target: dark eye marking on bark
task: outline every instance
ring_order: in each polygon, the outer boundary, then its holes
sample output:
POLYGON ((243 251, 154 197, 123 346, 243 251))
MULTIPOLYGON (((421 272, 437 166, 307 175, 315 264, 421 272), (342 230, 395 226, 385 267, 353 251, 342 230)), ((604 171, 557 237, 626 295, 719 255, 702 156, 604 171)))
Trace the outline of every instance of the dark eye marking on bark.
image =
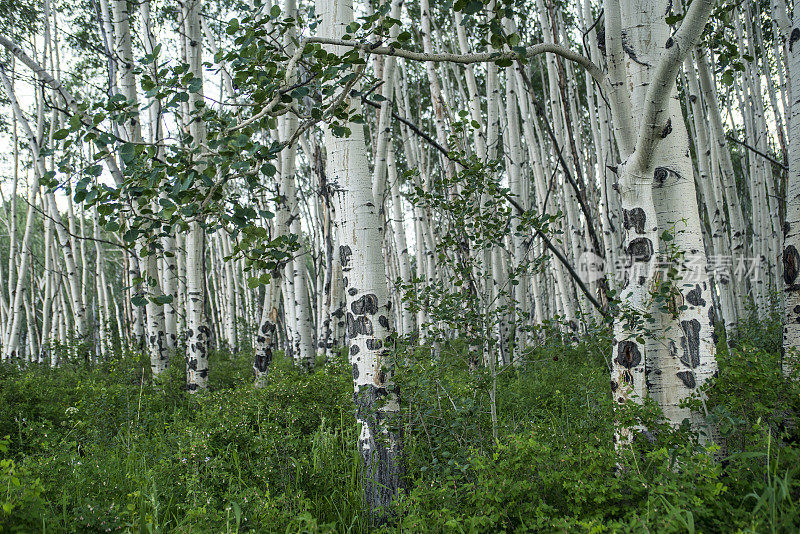
POLYGON ((661 187, 665 183, 668 176, 668 170, 664 167, 657 167, 654 172, 654 177, 655 183, 657 187, 661 187))
POLYGON ((800 39, 800 28, 794 28, 791 33, 790 38, 789 50, 792 51, 793 46, 796 41, 800 39))
POLYGON ((349 283, 349 280, 347 276, 343 277, 343 285, 345 288, 348 287, 349 283))
POLYGON ((388 329, 389 327, 389 322, 386 316, 382 315, 380 316, 379 317, 379 324, 383 327, 388 329))
POLYGON ((652 241, 648 238, 635 238, 628 244, 628 254, 634 262, 645 262, 649 261, 653 253, 653 246, 652 241))
POLYGON ((351 296, 355 296, 358 292, 359 291, 355 288, 349 288, 348 290, 348 294, 351 296))
POLYGON ((374 332, 373 325, 370 319, 365 316, 355 317, 351 313, 347 313, 347 327, 348 337, 351 339, 361 334, 371 336, 374 332))
POLYGON ((782 261, 783 259, 784 280, 787 286, 787 289, 797 289, 796 282, 800 268, 800 255, 794 245, 789 245, 784 248, 782 261))
POLYGON ((706 306, 706 301, 702 297, 702 291, 699 285, 696 284, 694 289, 693 289, 686 294, 686 301, 695 306, 706 306))
POLYGON ((681 380, 686 387, 692 389, 696 387, 696 381, 694 373, 691 371, 683 371, 676 373, 677 377, 681 380))
POLYGON ((628 41, 627 33, 624 31, 621 32, 622 42, 622 47, 624 52, 636 63, 643 66, 649 66, 649 64, 640 61, 637 57, 636 53, 630 45, 628 41))
POLYGON ((347 245, 341 245, 339 248, 340 256, 340 260, 342 267, 346 267, 349 263, 352 253, 352 249, 347 245))
POLYGON ((365 343, 368 350, 380 350, 383 346, 383 344, 381 340, 375 339, 367 339, 365 343))
POLYGON ((617 388, 618 390, 618 385, 616 381, 612 380, 610 381, 610 385, 612 393, 616 392, 617 388))
POLYGON ((672 131, 671 119, 668 119, 667 123, 666 124, 661 133, 661 137, 662 139, 667 137, 672 131))
POLYGON ((642 208, 634 208, 630 210, 623 210, 623 225, 625 229, 633 228, 636 233, 643 234, 645 229, 646 221, 646 214, 642 208))
POLYGON ((666 50, 667 49, 671 48, 674 44, 674 39, 671 37, 666 41, 665 46, 666 50))
POLYGON ((360 375, 359 368, 358 370, 358 365, 355 363, 353 363, 352 367, 352 371, 353 379, 356 380, 360 375))
POLYGON ((623 384, 628 385, 633 383, 633 376, 629 369, 628 371, 627 369, 623 371, 621 376, 621 380, 623 384))
POLYGON ((255 360, 254 365, 258 372, 262 373, 266 372, 270 363, 272 359, 272 354, 271 349, 267 348, 263 353, 257 353, 255 360))
POLYGON ((694 368, 698 366, 700 362, 699 350, 701 325, 697 319, 692 319, 688 321, 681 321, 681 327, 684 334, 681 338, 681 345, 683 350, 683 354, 680 358, 681 362, 690 368, 694 368))
POLYGON ((631 341, 621 341, 618 346, 618 352, 616 362, 626 368, 629 369, 638 365, 641 363, 641 354, 637 345, 631 341))
POLYGON ((655 187, 662 187, 666 184, 669 179, 675 182, 682 180, 682 176, 674 170, 667 167, 657 167, 654 171, 654 183, 655 187))
POLYGON ((378 300, 376 294, 365 294, 351 304, 351 310, 356 315, 375 315, 378 311, 378 300))
POLYGON ((357 355, 360 351, 360 349, 358 345, 354 344, 350 347, 350 355, 353 356, 357 355))

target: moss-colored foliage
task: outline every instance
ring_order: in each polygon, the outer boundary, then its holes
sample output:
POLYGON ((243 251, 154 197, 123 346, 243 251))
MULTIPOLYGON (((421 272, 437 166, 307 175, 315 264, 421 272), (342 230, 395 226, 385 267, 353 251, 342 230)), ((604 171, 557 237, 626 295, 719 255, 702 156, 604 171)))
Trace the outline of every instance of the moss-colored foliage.
MULTIPOLYGON (((657 410, 650 403, 625 417, 642 422, 649 429, 619 461, 612 442, 614 414, 608 393, 607 336, 598 331, 580 342, 564 342, 556 332, 542 332, 540 346, 526 353, 522 364, 498 370, 498 441, 493 443, 488 401, 489 375, 469 371, 466 344, 442 345, 432 359, 429 350, 400 348, 396 362, 404 409, 408 490, 397 505, 397 524, 383 531, 434 532, 795 532, 800 524, 797 434, 798 388, 781 378, 770 329, 751 323, 739 333, 732 350, 720 350, 720 376, 710 390, 707 409, 720 424, 729 449, 720 462, 683 429, 672 430, 659 423, 657 410)), ((150 385, 146 361, 134 353, 94 366, 70 363, 59 369, 0 367, 0 459, 0 531, 142 532, 367 532, 362 505, 349 367, 343 358, 304 375, 279 356, 264 389, 251 387, 249 354, 213 353, 210 392, 189 397, 182 389, 182 366, 176 362, 162 385, 150 385)))

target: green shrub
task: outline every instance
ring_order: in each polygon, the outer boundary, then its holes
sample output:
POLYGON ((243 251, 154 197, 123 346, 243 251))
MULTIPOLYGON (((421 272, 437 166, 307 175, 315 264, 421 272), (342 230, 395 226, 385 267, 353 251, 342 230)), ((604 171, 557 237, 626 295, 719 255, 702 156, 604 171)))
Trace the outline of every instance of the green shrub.
MULTIPOLYGON (((601 328, 582 340, 567 339, 545 328, 518 364, 497 369, 497 441, 493 440, 490 408, 491 375, 483 369, 470 371, 468 346, 458 341, 441 345, 432 359, 430 349, 400 347, 394 364, 401 393, 408 489, 397 503, 397 523, 374 530, 388 532, 795 532, 800 524, 797 431, 800 388, 780 375, 777 355, 765 342, 770 325, 753 325, 741 330, 733 349, 719 349, 720 375, 708 389, 707 408, 724 435, 727 451, 705 450, 685 428, 668 428, 652 401, 626 413, 625 418, 650 429, 655 440, 638 439, 620 455, 613 444, 615 410, 608 390, 607 357, 611 341, 601 328)), ((3 512, 0 522, 3 531, 130 532, 369 532, 363 509, 352 392, 351 367, 343 355, 305 375, 279 353, 263 389, 253 388, 249 352, 212 352, 210 391, 189 396, 183 388, 185 367, 178 357, 158 385, 151 384, 147 359, 134 352, 93 365, 69 361, 57 369, 0 364, 0 436, 9 436, 0 443, 3 512)))

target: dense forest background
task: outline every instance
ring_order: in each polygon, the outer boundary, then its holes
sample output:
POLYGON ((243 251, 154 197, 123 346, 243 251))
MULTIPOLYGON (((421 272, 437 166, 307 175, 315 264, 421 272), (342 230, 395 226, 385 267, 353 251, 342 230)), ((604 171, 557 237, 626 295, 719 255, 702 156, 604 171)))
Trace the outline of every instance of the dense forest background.
POLYGON ((0 531, 19 532, 795 532, 800 524, 798 345, 800 338, 800 2, 711 0, 266 1, 262 0, 0 0, 0 531))

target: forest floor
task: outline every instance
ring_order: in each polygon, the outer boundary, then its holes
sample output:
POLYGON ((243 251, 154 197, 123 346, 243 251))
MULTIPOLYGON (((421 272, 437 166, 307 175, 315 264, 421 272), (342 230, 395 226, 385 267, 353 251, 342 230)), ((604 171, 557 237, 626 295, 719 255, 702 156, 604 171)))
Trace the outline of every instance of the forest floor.
MULTIPOLYGON (((614 420, 607 369, 608 337, 598 332, 577 343, 563 343, 556 334, 524 356, 524 365, 503 368, 497 378, 498 441, 493 441, 489 405, 491 378, 486 372, 468 372, 463 349, 444 346, 434 363, 424 350, 407 351, 397 362, 397 380, 402 392, 408 486, 393 512, 396 523, 373 532, 797 532, 800 527, 800 451, 796 435, 800 388, 782 379, 778 370, 779 321, 743 324, 731 350, 719 349, 720 376, 709 392, 708 417, 719 426, 728 448, 725 453, 698 445, 687 430, 665 428, 650 403, 629 416, 639 418, 652 432, 622 452, 622 468, 613 444, 614 420)), ((370 532, 362 501, 355 438, 350 367, 343 356, 306 376, 279 356, 264 389, 253 388, 249 352, 221 353, 212 354, 209 393, 189 396, 181 389, 183 369, 176 363, 162 386, 151 385, 145 359, 132 352, 95 365, 67 364, 58 369, 0 365, 0 532, 370 532)))

